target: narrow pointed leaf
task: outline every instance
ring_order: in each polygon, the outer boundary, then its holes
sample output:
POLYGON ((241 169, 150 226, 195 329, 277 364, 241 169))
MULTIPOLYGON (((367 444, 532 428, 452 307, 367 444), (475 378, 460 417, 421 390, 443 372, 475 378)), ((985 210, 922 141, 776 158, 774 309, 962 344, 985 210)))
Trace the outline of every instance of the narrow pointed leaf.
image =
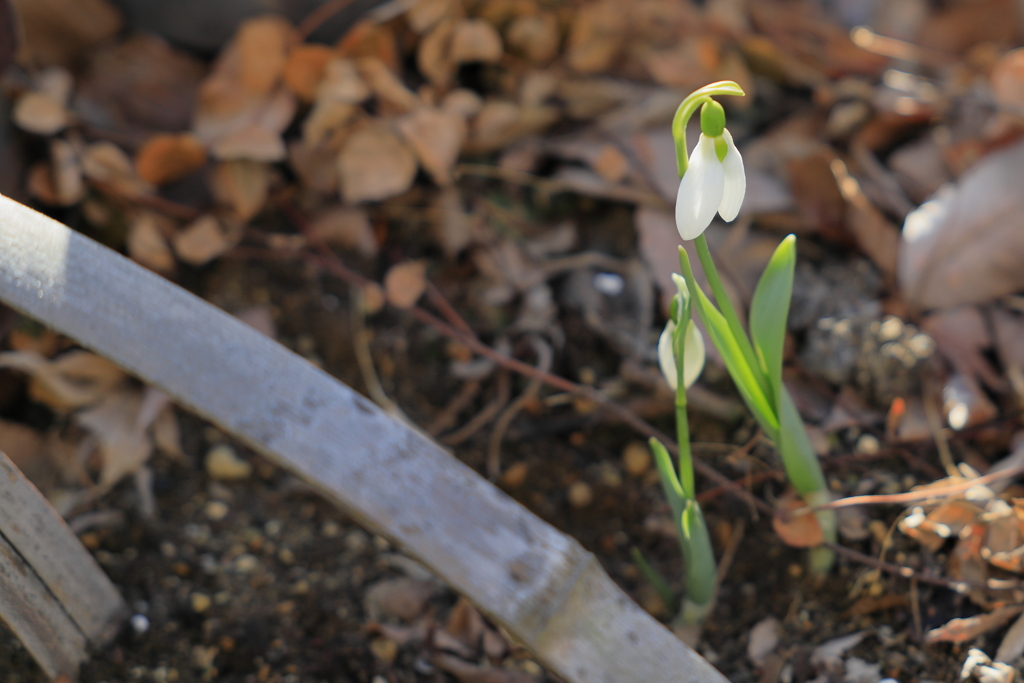
POLYGON ((779 244, 763 273, 753 295, 749 319, 751 336, 763 370, 769 378, 774 394, 781 385, 781 374, 786 325, 792 292, 796 255, 795 236, 790 235, 779 244))
POLYGON ((631 555, 638 568, 654 589, 658 594, 662 601, 669 610, 673 610, 677 601, 677 596, 672 590, 668 582, 662 574, 645 559, 639 549, 634 545, 631 549, 631 555))
POLYGON ((670 506, 674 519, 678 520, 684 506, 684 493, 677 476, 670 456, 664 445, 653 436, 648 442, 658 471, 663 489, 670 506))
POLYGON ((780 422, 779 437, 776 441, 788 478, 795 488, 802 496, 819 491, 827 490, 826 482, 816 455, 811 445, 803 423, 789 393, 784 384, 781 384, 777 395, 780 408, 780 422))
MULTIPOLYGON (((706 236, 702 234, 695 240, 698 256, 723 318, 727 323, 736 344, 760 389, 762 394, 770 398, 768 402, 774 411, 774 393, 767 375, 763 372, 754 349, 719 276, 706 240, 706 236)), ((685 252, 681 248, 680 252, 681 260, 685 252)))
POLYGON ((681 517, 682 536, 681 540, 687 565, 686 570, 687 577, 686 592, 687 599, 699 605, 706 605, 713 597, 716 574, 716 566, 712 546, 703 513, 696 500, 688 500, 681 517))
POLYGON ((776 439, 779 429, 779 425, 773 409, 735 339, 728 324, 723 316, 714 306, 703 292, 698 287, 696 299, 698 312, 707 329, 712 341, 720 353, 728 371, 748 407, 769 438, 776 439))

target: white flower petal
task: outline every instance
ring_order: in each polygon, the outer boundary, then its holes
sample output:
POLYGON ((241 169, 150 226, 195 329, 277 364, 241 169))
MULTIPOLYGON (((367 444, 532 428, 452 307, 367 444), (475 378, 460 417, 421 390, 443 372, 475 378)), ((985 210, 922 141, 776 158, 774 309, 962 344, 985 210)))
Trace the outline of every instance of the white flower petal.
POLYGON ((678 385, 677 369, 672 348, 672 338, 677 325, 673 321, 669 320, 659 339, 658 348, 658 355, 659 365, 664 376, 671 389, 675 391, 678 385))
MULTIPOLYGON (((703 338, 699 329, 691 319, 688 323, 684 341, 684 384, 687 389, 697 380, 701 373, 705 364, 706 352, 703 338)), ((670 320, 659 338, 658 349, 659 366, 671 389, 675 391, 678 385, 678 372, 672 348, 672 338, 676 329, 676 324, 670 320)))
POLYGON ((732 221, 737 217, 745 196, 746 180, 742 158, 733 141, 731 134, 727 129, 722 132, 727 144, 727 153, 721 163, 724 173, 724 190, 718 211, 724 221, 732 221))
POLYGON ((687 388, 693 385, 700 375, 705 364, 706 352, 703 337, 699 329, 691 319, 687 327, 684 339, 684 383, 687 388))
POLYGON ((677 228, 682 239, 691 240, 699 236, 708 226, 722 203, 725 180, 723 167, 716 154, 713 140, 702 134, 691 157, 688 169, 681 180, 677 197, 676 210, 677 228))

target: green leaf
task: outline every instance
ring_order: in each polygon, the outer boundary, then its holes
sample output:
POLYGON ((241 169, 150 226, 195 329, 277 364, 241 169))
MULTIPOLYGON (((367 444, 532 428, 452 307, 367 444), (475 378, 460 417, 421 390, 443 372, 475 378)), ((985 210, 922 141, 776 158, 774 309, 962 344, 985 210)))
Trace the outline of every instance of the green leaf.
POLYGON ((702 290, 697 287, 696 307, 712 341, 721 355, 728 371, 746 404, 769 437, 775 439, 778 433, 779 425, 772 406, 768 401, 754 373, 747 363, 743 353, 732 334, 730 327, 723 316, 713 305, 702 290))
POLYGON ((665 496, 669 503, 674 518, 678 519, 684 507, 685 496, 677 476, 670 456, 666 448, 658 439, 651 437, 648 442, 658 471, 665 496))
POLYGON ((781 385, 783 350, 785 339, 786 325, 792 292, 796 256, 795 235, 789 235, 779 244, 761 277, 753 295, 749 319, 751 336, 763 370, 770 380, 773 395, 781 385))
POLYGON ((699 605, 706 605, 713 596, 716 577, 716 566, 707 526, 701 509, 696 500, 688 500, 682 514, 681 525, 683 532, 681 539, 686 565, 687 582, 686 587, 686 598, 699 605))
POLYGON ((631 555, 638 568, 659 595, 666 607, 670 610, 674 608, 677 598, 666 579, 659 571, 646 561, 639 549, 635 545, 631 549, 631 555))
MULTIPOLYGON (((694 241, 698 256, 721 313, 728 325, 733 337, 762 393, 768 398, 774 414, 774 393, 768 376, 762 369, 750 340, 731 301, 719 276, 704 234, 702 234, 694 241)), ((680 247, 681 258, 685 251, 680 247)))
POLYGON ((801 418, 785 385, 780 383, 777 399, 780 407, 780 422, 779 437, 776 441, 787 475, 797 492, 804 497, 815 492, 827 491, 827 485, 817 457, 811 445, 801 418))

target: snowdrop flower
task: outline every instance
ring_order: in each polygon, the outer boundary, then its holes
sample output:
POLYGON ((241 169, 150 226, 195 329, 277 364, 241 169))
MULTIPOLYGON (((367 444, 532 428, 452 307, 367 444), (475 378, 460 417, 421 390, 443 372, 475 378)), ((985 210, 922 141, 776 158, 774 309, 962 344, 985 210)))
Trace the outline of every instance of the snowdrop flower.
POLYGON ((689 389, 702 372, 705 361, 705 347, 702 335, 689 315, 689 307, 682 305, 681 300, 688 296, 685 282, 679 274, 672 274, 679 292, 672 306, 672 315, 659 339, 658 348, 658 357, 661 370, 672 390, 676 391, 678 387, 678 370, 675 351, 673 347, 675 334, 681 321, 672 318, 681 317, 680 310, 685 310, 686 327, 683 342, 684 368, 684 386, 689 389))
POLYGON ((733 221, 737 216, 745 195, 746 181, 742 159, 728 130, 724 128, 725 118, 724 111, 718 102, 709 99, 701 109, 701 136, 689 160, 689 165, 680 182, 676 206, 676 220, 679 233, 683 240, 691 240, 701 235, 710 223, 717 211, 725 221, 733 221))

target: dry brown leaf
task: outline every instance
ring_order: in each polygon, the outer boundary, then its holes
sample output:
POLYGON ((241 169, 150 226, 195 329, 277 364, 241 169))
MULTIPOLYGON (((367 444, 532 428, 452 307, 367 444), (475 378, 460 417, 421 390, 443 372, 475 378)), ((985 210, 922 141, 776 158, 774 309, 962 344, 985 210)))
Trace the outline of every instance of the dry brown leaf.
POLYGON ((566 60, 570 68, 578 72, 589 74, 607 71, 623 47, 625 34, 629 26, 629 22, 625 15, 628 6, 614 0, 603 0, 585 5, 578 10, 574 17, 567 41, 566 50, 566 60))
POLYGON ((847 201, 846 218, 846 225, 860 248, 872 261, 887 278, 893 278, 896 273, 900 236, 899 231, 879 209, 875 207, 862 191, 857 180, 850 175, 842 161, 835 158, 830 166, 843 199, 847 201))
POLYGON ((781 638, 784 629, 778 618, 770 615, 756 623, 749 632, 747 650, 747 656, 755 666, 761 667, 767 658, 776 648, 781 638))
POLYGON ((71 66, 92 47, 116 35, 122 28, 122 16, 116 7, 106 0, 10 0, 20 20, 23 35, 18 56, 19 63, 37 66, 46 66, 57 64, 71 66))
POLYGON ((437 591, 437 585, 433 582, 407 577, 392 579, 384 579, 370 586, 365 592, 364 605, 369 620, 375 622, 385 619, 398 619, 410 622, 422 613, 429 599, 437 591))
POLYGON ((483 149, 490 150, 502 148, 514 135, 521 119, 522 108, 512 102, 494 99, 485 101, 473 122, 472 127, 474 146, 483 149))
POLYGON ((217 164, 211 175, 211 189, 218 202, 232 210, 233 217, 244 224, 261 211, 267 199, 271 177, 271 169, 269 165, 253 161, 228 161, 217 164))
POLYGON ((142 402, 142 392, 137 389, 129 388, 107 394, 96 406, 75 414, 75 420, 96 438, 102 463, 99 482, 100 490, 107 490, 127 475, 137 471, 148 459, 152 453, 153 445, 145 432, 145 428, 137 423, 137 418, 142 402))
POLYGON ((460 683, 536 683, 536 678, 521 670, 491 666, 481 666, 470 663, 451 654, 439 653, 434 656, 432 660, 437 666, 457 678, 460 683))
POLYGON ((280 72, 275 76, 268 90, 247 88, 243 83, 243 58, 240 45, 235 41, 227 46, 218 57, 211 72, 202 82, 192 127, 193 132, 207 145, 212 145, 223 138, 247 127, 255 125, 275 133, 282 133, 294 117, 297 106, 297 99, 293 92, 285 86, 273 87, 280 79, 280 72))
POLYGON ((356 251, 365 258, 375 258, 378 252, 378 245, 366 210, 361 208, 338 206, 327 210, 312 219, 310 225, 311 232, 329 244, 356 251))
POLYGON ((39 161, 31 165, 28 170, 26 181, 26 187, 29 195, 45 204, 56 205, 59 203, 54 186, 53 175, 49 164, 39 161))
POLYGON ((125 379, 125 373, 101 357, 86 351, 73 350, 51 360, 34 351, 24 351, 0 353, 0 367, 15 369, 28 374, 33 380, 30 390, 31 397, 62 413, 93 404, 125 379))
POLYGON ((971 618, 954 619, 942 626, 928 632, 925 636, 925 643, 947 642, 960 643, 969 641, 978 636, 998 628, 1023 611, 1024 606, 1015 605, 998 608, 991 612, 980 614, 971 618))
POLYGON ((389 268, 384 279, 384 286, 388 302, 399 308, 407 309, 414 306, 426 289, 426 261, 416 260, 397 264, 389 268))
POLYGON ((449 49, 452 36, 458 23, 457 19, 449 16, 437 23, 419 42, 417 52, 417 65, 420 72, 434 85, 441 88, 447 87, 450 83, 455 71, 455 65, 449 57, 449 49))
POLYGON ((992 340, 988 325, 977 306, 957 306, 936 312, 923 319, 920 328, 935 341, 937 347, 944 357, 948 359, 958 373, 973 380, 978 379, 993 389, 1000 390, 1005 389, 1005 381, 993 367, 985 355, 992 346, 992 340))
POLYGON ((302 124, 303 144, 312 149, 317 148, 330 139, 336 133, 352 122, 359 110, 355 105, 334 101, 318 101, 314 106, 302 124))
POLYGON ((967 500, 952 499, 944 501, 921 521, 917 522, 913 516, 903 518, 899 524, 900 531, 935 552, 951 538, 956 538, 964 528, 974 523, 983 510, 967 500))
POLYGON ((685 41, 674 45, 666 49, 646 50, 643 54, 643 63, 653 80, 662 85, 685 90, 698 87, 703 83, 713 80, 720 64, 719 56, 720 48, 718 41, 713 35, 706 35, 699 38, 685 41))
POLYGON ((87 179, 109 185, 117 195, 128 198, 137 197, 152 193, 155 188, 137 175, 131 158, 115 144, 108 141, 98 141, 87 146, 81 156, 82 172, 87 179))
POLYGON ((549 63, 557 56, 560 40, 558 21, 554 14, 547 12, 541 12, 537 14, 519 17, 513 20, 505 30, 506 39, 510 48, 519 52, 530 61, 536 64, 541 65, 549 63))
POLYGON ((172 405, 167 405, 158 415, 151 425, 151 432, 154 444, 158 451, 170 457, 181 460, 186 458, 182 447, 179 421, 172 405))
POLYGON ((1018 24, 1016 5, 1012 0, 976 0, 972 2, 946 4, 939 10, 931 13, 915 40, 918 45, 948 53, 960 53, 979 43, 1009 44, 1013 40, 1018 24))
POLYGON ((982 303, 1024 288, 1024 270, 1019 266, 1024 260, 1024 193, 1019 192, 1018 179, 1024 175, 1024 142, 987 155, 963 176, 957 186, 946 186, 929 201, 907 216, 903 229, 898 273, 907 303, 919 311, 967 303, 982 303))
POLYGON ((173 48, 156 35, 139 33, 123 41, 115 41, 101 47, 91 55, 84 77, 79 80, 75 100, 75 112, 83 122, 112 135, 116 132, 117 139, 137 145, 142 143, 155 132, 179 132, 190 127, 197 100, 199 85, 207 70, 203 62, 186 52, 173 48))
POLYGON ((283 75, 287 59, 287 50, 293 35, 293 29, 287 21, 278 16, 268 15, 247 20, 239 29, 234 40, 239 52, 240 64, 240 81, 244 88, 251 92, 262 95, 269 93, 277 84, 283 75))
POLYGON ((0 449, 44 495, 56 482, 57 474, 53 460, 47 453, 46 440, 40 432, 25 425, 0 419, 0 449))
MULTIPOLYGON (((349 104, 357 104, 362 102, 370 96, 371 92, 370 88, 360 75, 355 60, 346 58, 334 58, 326 64, 323 78, 317 89, 316 96, 317 102, 337 102, 349 104)), ((375 60, 379 63, 384 64, 379 60, 375 60)))
POLYGON ((235 244, 235 240, 230 239, 225 233, 216 217, 208 214, 199 218, 191 224, 176 234, 173 241, 174 250, 180 259, 193 266, 201 266, 231 249, 235 244))
POLYGON ((131 220, 126 238, 126 244, 128 255, 134 260, 157 273, 168 274, 173 273, 175 266, 175 259, 165 236, 165 232, 168 228, 161 229, 161 224, 167 225, 167 219, 157 214, 147 211, 141 211, 131 220))
POLYGON ((144 180, 155 185, 160 185, 181 179, 203 167, 206 162, 206 150, 198 138, 189 133, 181 134, 160 134, 149 139, 136 153, 135 166, 138 175, 144 180))
POLYGON ((991 84, 996 100, 999 104, 1020 114, 1024 114, 1024 48, 1019 48, 1008 52, 1000 58, 993 69, 991 76, 991 84))
POLYGON ((479 644, 486 627, 483 617, 466 597, 460 597, 451 611, 445 625, 444 630, 464 645, 474 650, 479 644))
POLYGON ((399 54, 397 40, 394 29, 389 23, 377 23, 371 19, 358 23, 337 43, 336 48, 340 56, 355 59, 366 57, 373 57, 381 61, 395 73, 401 68, 402 59, 399 54))
POLYGON ((284 83, 304 102, 309 104, 316 98, 319 86, 324 78, 328 63, 337 56, 336 51, 324 45, 307 43, 295 46, 289 53, 283 72, 284 83))
POLYGON ((414 93, 379 59, 369 57, 358 60, 358 71, 373 93, 378 99, 391 105, 403 112, 411 110, 422 104, 420 98, 414 93))
POLYGON ((398 120, 396 125, 415 150, 422 166, 431 176, 437 184, 442 186, 450 184, 452 180, 452 172, 467 134, 467 125, 465 119, 458 114, 441 109, 421 107, 409 115, 398 120))
POLYGON ((483 99, 475 92, 466 88, 455 88, 444 95, 439 106, 444 110, 457 114, 468 120, 479 112, 483 104, 483 99))
POLYGON ((67 127, 70 122, 70 112, 60 103, 44 93, 29 91, 20 97, 15 104, 12 117, 16 125, 27 132, 39 135, 54 135, 67 127))
POLYGON ((289 164, 298 176, 303 186, 308 189, 326 195, 338 193, 338 176, 337 151, 326 145, 315 147, 308 145, 301 141, 294 141, 289 146, 289 164))
POLYGON ((463 205, 462 195, 457 188, 449 186, 442 191, 435 199, 432 208, 432 216, 434 223, 434 236, 447 257, 454 258, 472 242, 473 236, 473 229, 472 218, 463 205))
POLYGON ((611 183, 617 183, 623 180, 629 171, 630 165, 624 154, 616 147, 616 146, 609 144, 601 145, 600 151, 592 165, 594 169, 602 178, 611 183))
POLYGON ((789 514, 807 505, 797 495, 791 495, 778 499, 776 506, 777 512, 772 519, 773 528, 782 541, 791 547, 808 548, 820 545, 824 540, 823 532, 814 514, 801 514, 797 515, 789 514))
POLYGON ((459 16, 462 10, 462 3, 455 0, 419 0, 410 8, 405 17, 410 27, 417 33, 422 33, 433 26, 444 17, 459 16))
POLYGON ((348 137, 338 157, 339 182, 342 196, 348 204, 366 201, 378 201, 403 193, 411 187, 416 174, 417 166, 414 152, 396 135, 388 124, 381 122, 373 122, 358 129, 348 137))
POLYGON ((998 662, 1010 663, 1013 662, 1024 653, 1024 616, 1018 618, 1005 634, 997 650, 994 660, 998 662))
POLYGON ((242 160, 271 163, 284 160, 287 156, 287 151, 283 140, 280 134, 256 124, 250 124, 223 137, 214 144, 212 152, 215 157, 222 160, 242 160))
POLYGON ((459 64, 475 62, 494 63, 499 61, 504 53, 501 38, 496 29, 484 19, 473 18, 460 21, 455 28, 450 42, 448 57, 452 62, 459 64))
POLYGON ((8 333, 6 340, 8 347, 14 351, 31 351, 39 353, 48 358, 54 356, 60 348, 61 339, 59 334, 48 328, 40 330, 33 328, 24 329, 16 327, 8 333))

